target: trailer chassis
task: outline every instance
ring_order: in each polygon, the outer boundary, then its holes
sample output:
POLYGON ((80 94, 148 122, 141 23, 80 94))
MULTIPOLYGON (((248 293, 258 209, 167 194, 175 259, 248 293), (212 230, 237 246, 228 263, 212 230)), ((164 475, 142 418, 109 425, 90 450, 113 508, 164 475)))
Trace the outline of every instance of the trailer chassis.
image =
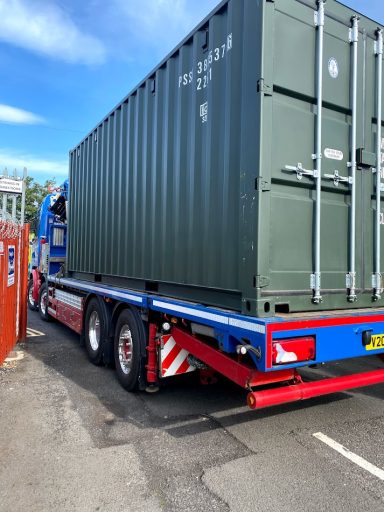
POLYGON ((315 316, 306 314, 264 318, 254 318, 219 309, 142 292, 133 291, 75 279, 50 276, 48 280, 48 311, 50 315, 84 336, 84 320, 90 299, 95 297, 104 304, 109 314, 106 344, 113 345, 114 330, 119 316, 126 309, 134 311, 137 318, 141 318, 146 331, 144 377, 146 390, 155 392, 163 378, 198 369, 204 378, 215 372, 224 376, 248 391, 247 402, 250 409, 258 409, 367 386, 384 383, 384 369, 308 382, 304 382, 299 372, 299 368, 344 359, 372 355, 384 360, 384 310, 353 310, 338 312, 324 312, 315 316))

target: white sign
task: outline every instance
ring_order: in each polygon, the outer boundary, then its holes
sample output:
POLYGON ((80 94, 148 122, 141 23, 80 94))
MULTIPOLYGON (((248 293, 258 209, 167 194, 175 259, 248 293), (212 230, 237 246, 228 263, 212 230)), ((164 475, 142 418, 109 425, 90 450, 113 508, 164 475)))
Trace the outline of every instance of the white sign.
POLYGON ((0 241, 0 255, 3 255, 4 251, 4 242, 2 241, 0 241))
POLYGON ((12 246, 8 246, 8 281, 7 285, 8 287, 14 284, 15 280, 15 247, 13 244, 12 246))
POLYGON ((333 57, 329 59, 328 64, 328 68, 330 76, 335 79, 338 77, 339 73, 339 66, 337 61, 336 58, 333 57))
POLYGON ((324 151, 324 156, 328 159, 342 161, 344 157, 343 152, 339 150, 328 148, 327 147, 324 151))
POLYGON ((23 185, 23 181, 19 180, 16 180, 8 178, 0 178, 0 192, 6 193, 9 194, 22 194, 23 185))
POLYGON ((202 122, 202 123, 206 123, 208 119, 208 102, 203 103, 205 104, 200 105, 200 115, 202 122))

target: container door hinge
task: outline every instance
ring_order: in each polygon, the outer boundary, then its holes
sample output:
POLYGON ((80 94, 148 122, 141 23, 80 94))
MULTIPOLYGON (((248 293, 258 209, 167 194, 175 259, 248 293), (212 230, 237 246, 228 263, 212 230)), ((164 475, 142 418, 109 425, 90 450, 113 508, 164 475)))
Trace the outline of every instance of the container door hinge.
POLYGON ((264 94, 266 96, 272 96, 273 92, 273 87, 270 85, 265 83, 265 80, 262 78, 258 80, 257 87, 258 92, 260 92, 264 94))
POLYGON ((255 190, 260 191, 269 191, 271 190, 270 181, 262 177, 259 177, 255 179, 255 190))
POLYGON ((269 286, 270 280, 267 276, 257 275, 255 280, 256 288, 265 288, 265 287, 269 286))

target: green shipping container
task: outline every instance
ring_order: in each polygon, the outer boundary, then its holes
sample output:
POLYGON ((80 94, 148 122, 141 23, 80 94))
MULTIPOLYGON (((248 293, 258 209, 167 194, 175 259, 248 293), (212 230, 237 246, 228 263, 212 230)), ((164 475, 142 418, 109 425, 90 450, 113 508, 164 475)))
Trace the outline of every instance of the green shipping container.
POLYGON ((72 277, 179 298, 243 312, 248 315, 267 316, 282 313, 382 306, 383 226, 381 167, 384 149, 382 130, 382 73, 383 47, 381 26, 336 1, 282 0, 225 0, 70 153, 70 197, 68 274, 72 277))

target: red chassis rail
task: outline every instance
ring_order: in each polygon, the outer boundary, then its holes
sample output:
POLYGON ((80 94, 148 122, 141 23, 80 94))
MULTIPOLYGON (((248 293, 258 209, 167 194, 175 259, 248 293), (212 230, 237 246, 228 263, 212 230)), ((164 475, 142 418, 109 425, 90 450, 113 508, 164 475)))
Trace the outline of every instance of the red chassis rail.
POLYGON ((204 343, 197 338, 173 326, 172 331, 172 336, 178 345, 189 352, 211 368, 234 382, 244 388, 251 388, 255 386, 265 385, 285 381, 294 381, 296 377, 296 372, 292 369, 266 373, 260 372, 251 367, 236 361, 227 355, 204 343))
POLYGON ((257 409, 302 400, 333 393, 376 384, 384 383, 384 369, 355 374, 347 376, 330 378, 318 381, 305 383, 295 369, 281 370, 265 373, 257 370, 237 361, 178 328, 173 327, 172 336, 178 345, 189 352, 214 370, 230 379, 245 389, 272 384, 281 383, 281 387, 257 391, 252 391, 248 394, 247 401, 250 408, 257 409))

